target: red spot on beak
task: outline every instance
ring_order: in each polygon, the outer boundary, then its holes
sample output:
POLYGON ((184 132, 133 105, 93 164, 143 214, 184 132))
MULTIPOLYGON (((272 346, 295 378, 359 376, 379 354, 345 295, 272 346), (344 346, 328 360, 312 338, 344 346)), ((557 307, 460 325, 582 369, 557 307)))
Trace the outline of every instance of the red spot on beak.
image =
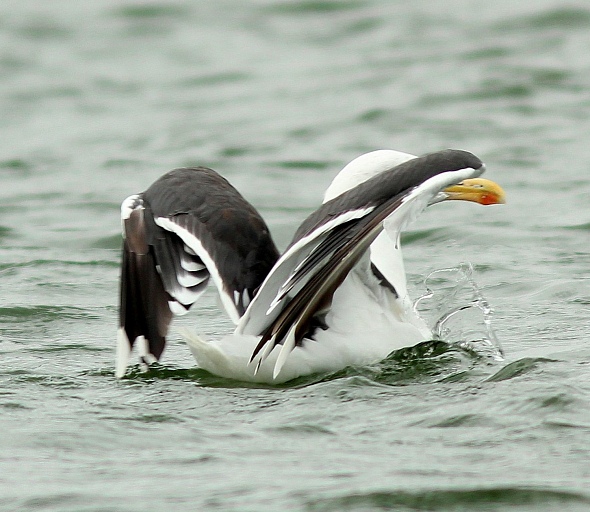
POLYGON ((498 203, 498 199, 493 195, 492 195, 485 194, 480 197, 480 203, 483 205, 489 205, 496 204, 498 203))

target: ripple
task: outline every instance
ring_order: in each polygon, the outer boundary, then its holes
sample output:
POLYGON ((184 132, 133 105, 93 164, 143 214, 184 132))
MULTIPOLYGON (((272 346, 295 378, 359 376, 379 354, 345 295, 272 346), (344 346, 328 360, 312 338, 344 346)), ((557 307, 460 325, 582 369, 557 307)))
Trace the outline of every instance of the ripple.
POLYGON ((13 236, 14 231, 12 228, 5 226, 0 226, 0 240, 10 237, 12 234, 13 236))
MULTIPOLYGON (((131 366, 121 382, 130 384, 147 383, 162 380, 177 380, 194 382, 203 387, 220 388, 287 389, 298 389, 322 383, 343 379, 348 380, 348 386, 363 387, 379 385, 388 386, 404 386, 411 383, 438 382, 460 382, 471 379, 481 379, 482 372, 475 369, 482 357, 475 351, 439 340, 430 340, 412 347, 404 348, 394 352, 381 362, 367 366, 351 366, 337 372, 308 375, 280 384, 256 383, 240 381, 217 376, 197 367, 187 368, 177 368, 154 363, 146 370, 140 365, 131 366)), ((109 370, 105 374, 112 377, 113 371, 109 370)))
POLYGON ((182 18, 189 14, 189 9, 177 4, 175 5, 167 3, 141 3, 143 4, 131 5, 126 5, 118 9, 115 13, 116 14, 122 17, 132 19, 156 19, 164 17, 169 18, 182 18))
POLYGON ((220 458, 215 456, 209 455, 202 455, 204 456, 192 457, 191 456, 180 458, 174 459, 167 461, 171 464, 183 466, 188 466, 204 464, 208 464, 220 461, 220 458))
POLYGON ((556 362, 556 360, 540 357, 538 358, 523 358, 508 364, 491 376, 485 380, 488 382, 497 382, 512 379, 526 374, 536 370, 541 364, 556 362))
POLYGON ((112 11, 114 16, 122 19, 126 22, 122 32, 123 36, 144 38, 165 37, 172 33, 176 24, 180 21, 184 21, 190 14, 190 8, 178 4, 160 3, 139 3, 135 5, 125 5, 117 9, 112 11))
POLYGON ((590 222, 586 222, 588 223, 583 223, 574 225, 570 225, 562 226, 562 229, 567 230, 573 230, 590 231, 590 222))
POLYGON ((402 234, 401 240, 403 245, 409 244, 420 241, 427 241, 431 242, 448 240, 451 230, 444 228, 430 228, 432 229, 415 230, 409 231, 402 234))
POLYGON ((0 169, 4 169, 18 171, 25 173, 29 173, 32 169, 32 165, 27 161, 22 159, 17 158, 15 159, 11 159, 0 161, 0 169))
MULTIPOLYGON (((158 363, 153 363, 147 371, 141 366, 137 365, 131 367, 121 382, 130 384, 137 383, 149 383, 161 380, 174 380, 194 382, 203 387, 224 388, 266 388, 275 386, 252 383, 247 383, 243 382, 216 376, 198 367, 186 368, 177 368, 170 366, 165 366, 158 363)), ((114 372, 109 372, 110 376, 114 372)))
POLYGON ((387 109, 381 108, 373 108, 365 111, 360 114, 356 117, 356 121, 360 123, 372 123, 372 122, 384 119, 388 119, 392 116, 391 112, 387 109))
POLYGON ((564 69, 554 68, 537 68, 528 70, 529 78, 536 85, 553 88, 561 88, 567 85, 567 82, 571 79, 572 73, 564 69))
POLYGON ((123 168, 138 169, 145 165, 143 161, 138 159, 129 159, 120 158, 116 159, 109 159, 105 161, 102 165, 103 169, 119 169, 123 168))
POLYGON ((219 156, 225 158, 229 158, 242 157, 248 154, 251 150, 251 148, 244 146, 230 146, 220 149, 219 156))
POLYGON ((277 162, 272 166, 275 166, 287 169, 303 169, 307 170, 311 169, 316 170, 322 170, 327 169, 331 167, 331 162, 324 161, 310 160, 288 160, 286 161, 277 162))
POLYGON ((28 103, 36 103, 46 101, 50 99, 71 98, 76 99, 81 98, 84 94, 83 90, 79 87, 62 85, 44 85, 46 86, 32 87, 16 91, 10 94, 10 99, 15 102, 28 103))
POLYGON ((496 46, 491 47, 481 48, 469 51, 463 55, 467 60, 491 59, 495 59, 506 56, 510 55, 510 50, 504 47, 496 46))
POLYGON ((139 415, 128 417, 105 417, 102 419, 115 419, 119 420, 136 422, 147 423, 181 423, 185 421, 180 418, 169 414, 139 414, 139 415))
POLYGON ((562 420, 547 420, 543 422, 545 426, 551 429, 559 430, 568 429, 582 429, 590 431, 590 423, 580 423, 562 420))
POLYGON ((462 97, 474 100, 480 100, 502 98, 522 99, 533 95, 534 91, 534 86, 529 84, 520 82, 516 83, 512 83, 502 79, 491 79, 483 82, 479 89, 466 94, 462 97))
POLYGON ((491 506, 511 507, 541 505, 546 510, 553 510, 560 505, 575 504, 590 506, 590 498, 583 494, 549 489, 522 488, 516 487, 498 487, 478 489, 438 490, 411 493, 402 491, 386 492, 354 493, 338 497, 312 500, 307 503, 307 510, 315 512, 350 510, 384 510, 409 511, 468 510, 472 511, 483 510, 489 511, 491 506))
POLYGON ((77 210, 89 210, 99 212, 116 212, 120 209, 120 205, 118 202, 104 201, 93 200, 89 197, 82 197, 82 201, 68 205, 68 207, 77 210))
POLYGON ((514 18, 501 24, 498 28, 521 31, 526 28, 537 29, 569 29, 582 27, 586 27, 590 25, 590 10, 566 6, 540 13, 514 18))
POLYGON ((0 318, 2 321, 25 322, 34 321, 49 322, 64 319, 82 320, 93 319, 98 319, 101 317, 88 313, 85 309, 69 306, 60 306, 39 305, 35 306, 24 306, 6 307, 0 308, 0 318))
POLYGON ((84 387, 84 383, 78 379, 65 376, 61 376, 39 375, 28 372, 25 374, 19 375, 11 378, 11 383, 22 384, 37 384, 45 387, 61 389, 80 389, 84 387))
POLYGON ((335 432, 325 427, 315 424, 303 423, 301 424, 295 424, 285 425, 267 429, 268 431, 275 432, 281 434, 288 434, 299 435, 301 434, 307 436, 308 434, 317 435, 335 435, 335 432))
POLYGON ((28 57, 12 55, 4 55, 0 56, 0 68, 3 72, 8 73, 17 71, 25 68, 31 65, 32 59, 29 55, 28 57))
POLYGON ((424 341, 416 346, 401 349, 392 353, 380 363, 366 367, 351 367, 324 378, 323 381, 344 377, 361 376, 367 379, 362 382, 364 386, 378 384, 392 386, 404 386, 410 384, 440 382, 455 378, 461 381, 480 376, 472 370, 480 359, 475 353, 439 340, 424 341))
POLYGON ((470 427, 475 426, 484 426, 489 425, 489 419, 484 416, 475 414, 464 414, 462 415, 457 415, 451 416, 435 423, 429 426, 439 428, 453 428, 466 426, 470 427))
POLYGON ((40 347, 36 347, 27 349, 28 352, 49 353, 62 352, 75 351, 98 352, 111 352, 113 349, 106 347, 100 347, 93 345, 89 345, 77 343, 72 343, 68 344, 61 344, 44 346, 40 347))
MULTIPOLYGON (((297 378, 285 383, 277 384, 246 382, 227 378, 214 375, 203 369, 197 367, 185 368, 178 368, 171 366, 165 366, 160 363, 154 363, 146 370, 142 365, 135 365, 130 367, 121 382, 125 384, 147 384, 162 380, 185 381, 195 383, 202 387, 233 389, 237 388, 250 389, 296 389, 345 376, 343 372, 332 374, 317 374, 297 378)), ((115 372, 111 369, 104 371, 101 375, 112 377, 115 372)))
POLYGON ((101 249, 120 250, 122 246, 122 237, 120 233, 117 234, 99 238, 95 240, 89 244, 89 248, 96 249, 101 249))
POLYGON ((550 414, 554 419, 557 417, 562 419, 570 413, 575 414, 577 411, 585 409, 585 405, 584 401, 577 399, 572 392, 561 392, 547 393, 546 392, 536 396, 528 397, 522 401, 519 405, 520 410, 529 412, 540 411, 544 416, 550 414))
POLYGON ((29 498, 23 501, 21 510, 44 510, 57 509, 56 508, 64 510, 62 507, 69 507, 75 504, 79 505, 81 500, 80 495, 73 493, 59 493, 47 496, 29 498))
POLYGON ((49 20, 44 20, 40 19, 29 23, 19 28, 19 33, 24 37, 32 40, 43 41, 47 40, 64 39, 70 38, 74 33, 74 31, 49 20))
POLYGON ((237 71, 233 72, 227 72, 213 73, 206 75, 201 75, 201 74, 186 78, 184 78, 177 83, 178 86, 191 88, 192 87, 196 87, 216 85, 227 83, 241 82, 248 79, 251 76, 246 73, 237 71))
POLYGON ((6 402, 4 403, 0 403, 0 407, 5 408, 3 409, 18 410, 32 410, 32 408, 16 402, 6 402))
POLYGON ((515 83, 501 79, 490 79, 482 83, 478 88, 465 92, 448 94, 444 93, 425 95, 420 99, 420 104, 425 107, 429 108, 451 104, 462 103, 469 101, 477 103, 486 100, 496 100, 504 98, 513 99, 522 99, 527 97, 531 97, 534 93, 534 85, 523 83, 515 83))
POLYGON ((298 14, 329 13, 348 10, 355 9, 363 5, 364 2, 349 0, 317 1, 307 0, 294 2, 276 3, 265 9, 266 11, 281 14, 298 14))
MULTIPOLYGON (((88 266, 93 267, 97 266, 100 267, 104 266, 109 267, 119 267, 119 261, 107 260, 88 260, 84 261, 76 260, 62 260, 36 259, 28 261, 15 263, 8 263, 0 264, 0 270, 20 268, 40 268, 50 266, 61 266, 84 267, 88 266)), ((121 235, 117 235, 120 241, 121 239, 121 235)), ((119 246, 116 248, 120 248, 120 244, 119 246)))

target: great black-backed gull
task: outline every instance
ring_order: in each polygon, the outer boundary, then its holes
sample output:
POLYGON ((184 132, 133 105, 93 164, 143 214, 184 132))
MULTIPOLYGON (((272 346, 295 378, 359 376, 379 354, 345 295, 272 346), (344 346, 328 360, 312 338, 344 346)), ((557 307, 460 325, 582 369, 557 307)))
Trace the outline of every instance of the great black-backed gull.
POLYGON ((486 205, 504 203, 504 192, 496 183, 479 178, 486 166, 473 154, 458 150, 444 150, 419 157, 391 150, 379 150, 357 157, 338 174, 326 192, 323 204, 301 224, 285 253, 279 253, 261 216, 228 181, 212 170, 204 167, 175 169, 161 177, 143 193, 126 198, 121 209, 124 236, 120 296, 120 327, 118 335, 116 377, 124 376, 132 348, 137 345, 141 360, 147 364, 160 359, 173 314, 185 314, 212 281, 217 287, 224 308, 236 326, 235 331, 220 339, 207 341, 191 332, 186 339, 199 367, 219 376, 245 381, 280 383, 305 375, 336 371, 351 365, 363 365, 378 362, 394 351, 432 338, 432 333, 414 309, 408 294, 399 237, 406 225, 428 206, 446 200, 466 200, 486 205))

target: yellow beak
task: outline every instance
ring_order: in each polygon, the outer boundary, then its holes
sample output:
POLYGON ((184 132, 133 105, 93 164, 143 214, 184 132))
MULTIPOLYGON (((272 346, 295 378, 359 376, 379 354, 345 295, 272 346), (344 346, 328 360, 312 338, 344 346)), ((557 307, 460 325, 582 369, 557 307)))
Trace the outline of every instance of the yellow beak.
POLYGON ((444 200, 462 200, 475 202, 484 205, 501 204, 505 204, 505 192, 498 184, 490 180, 479 178, 467 179, 455 185, 450 186, 443 190, 447 197, 444 200))

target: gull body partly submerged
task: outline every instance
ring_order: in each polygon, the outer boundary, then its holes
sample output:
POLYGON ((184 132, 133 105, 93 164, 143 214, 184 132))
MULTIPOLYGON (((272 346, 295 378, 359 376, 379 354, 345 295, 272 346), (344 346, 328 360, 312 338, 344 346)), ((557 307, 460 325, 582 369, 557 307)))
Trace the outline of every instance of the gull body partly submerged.
POLYGON ((162 177, 143 193, 126 198, 122 206, 124 240, 121 277, 120 324, 117 346, 117 377, 124 376, 132 349, 135 345, 144 364, 161 359, 172 315, 187 313, 212 280, 218 290, 224 308, 236 326, 234 332, 215 340, 205 340, 195 333, 185 335, 198 366, 216 375, 244 381, 280 383, 308 374, 337 371, 351 365, 365 365, 380 361, 394 351, 431 338, 431 332, 415 311, 408 295, 400 242, 401 231, 428 206, 446 200, 466 200, 486 205, 504 203, 504 193, 496 183, 479 178, 486 166, 473 154, 458 150, 445 150, 418 157, 389 149, 364 154, 347 165, 335 178, 324 196, 324 203, 302 223, 284 253, 280 255, 261 216, 234 187, 213 170, 204 167, 175 169, 162 177))

